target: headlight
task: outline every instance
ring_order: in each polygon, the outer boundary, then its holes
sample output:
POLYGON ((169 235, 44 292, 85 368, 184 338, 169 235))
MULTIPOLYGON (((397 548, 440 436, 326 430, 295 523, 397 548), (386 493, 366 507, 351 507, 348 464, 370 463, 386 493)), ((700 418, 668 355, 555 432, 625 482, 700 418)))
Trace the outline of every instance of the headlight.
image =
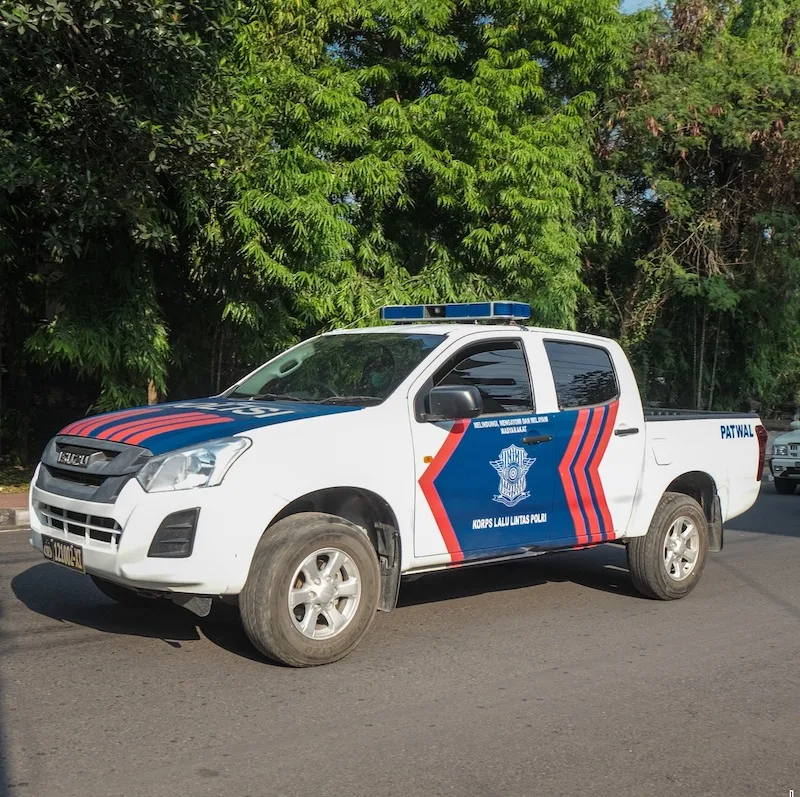
POLYGON ((785 445, 773 445, 773 456, 788 456, 788 447, 785 445))
POLYGON ((180 490, 218 485, 234 461, 252 444, 248 438, 234 437, 209 442, 200 446, 179 450, 155 457, 149 460, 136 477, 143 489, 150 493, 180 490))

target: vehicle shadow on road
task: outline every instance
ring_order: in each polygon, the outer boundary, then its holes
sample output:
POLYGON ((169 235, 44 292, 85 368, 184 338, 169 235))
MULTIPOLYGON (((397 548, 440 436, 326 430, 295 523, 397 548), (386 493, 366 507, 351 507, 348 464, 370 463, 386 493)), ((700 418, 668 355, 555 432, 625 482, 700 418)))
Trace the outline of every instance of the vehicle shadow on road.
POLYGON ((92 629, 105 633, 159 639, 171 647, 180 648, 183 643, 199 641, 204 637, 217 646, 236 655, 261 662, 265 661, 248 640, 240 623, 237 608, 215 600, 210 616, 200 618, 166 600, 153 602, 153 607, 129 608, 121 606, 99 592, 88 577, 48 563, 40 563, 29 568, 11 580, 13 594, 30 610, 59 622, 92 629))
POLYGON ((569 582, 592 589, 638 599, 642 597, 635 590, 629 576, 624 547, 617 545, 603 545, 585 551, 546 555, 526 560, 431 573, 412 581, 404 581, 400 591, 399 607, 455 599, 493 592, 523 589, 554 582, 569 582))
MULTIPOLYGON (((239 620, 237 608, 215 600, 210 616, 201 619, 167 601, 154 602, 153 607, 132 609, 120 606, 99 592, 89 578, 45 562, 32 566, 12 579, 11 586, 14 595, 30 610, 59 622, 113 634, 159 639, 172 647, 181 648, 183 643, 200 641, 203 637, 227 652, 262 663, 269 663, 250 643, 239 620)), ((556 554, 510 563, 431 574, 402 586, 398 608, 465 597, 491 592, 523 589, 556 581, 575 583, 592 589, 637 598, 625 567, 625 550, 619 546, 605 545, 587 551, 556 554)))

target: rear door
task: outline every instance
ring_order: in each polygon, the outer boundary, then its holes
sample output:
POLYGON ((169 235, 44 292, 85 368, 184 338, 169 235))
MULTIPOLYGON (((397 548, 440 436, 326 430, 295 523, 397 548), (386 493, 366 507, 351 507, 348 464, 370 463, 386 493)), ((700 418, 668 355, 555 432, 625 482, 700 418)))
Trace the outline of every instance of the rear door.
POLYGON ((553 435, 557 473, 550 524, 552 543, 581 545, 614 539, 627 526, 642 470, 645 445, 644 419, 638 389, 625 356, 616 344, 601 345, 578 340, 545 338, 542 343, 553 380, 557 411, 549 414, 549 425, 553 435))
POLYGON ((415 557, 439 556, 443 562, 507 555, 547 541, 549 535, 547 518, 552 504, 555 464, 548 436, 538 428, 531 374, 522 333, 482 335, 463 341, 445 356, 428 379, 411 390, 412 428, 417 486, 415 508, 415 557), (427 422, 422 419, 427 391, 435 385, 474 385, 483 398, 484 414, 470 421, 427 422), (530 442, 535 437, 548 438, 540 442, 530 442))

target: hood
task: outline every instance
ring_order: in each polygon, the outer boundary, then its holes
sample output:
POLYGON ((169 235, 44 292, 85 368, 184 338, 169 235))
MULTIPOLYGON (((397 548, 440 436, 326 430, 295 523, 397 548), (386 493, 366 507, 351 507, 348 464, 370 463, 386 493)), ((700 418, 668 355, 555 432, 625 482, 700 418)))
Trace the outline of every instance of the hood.
POLYGON ((773 445, 777 444, 780 445, 785 445, 793 443, 796 444, 800 443, 800 429, 782 434, 774 438, 773 445))
POLYGON ((359 411, 361 407, 327 405, 293 402, 236 400, 216 397, 212 398, 162 404, 102 414, 77 421, 61 430, 60 435, 111 441, 147 448, 155 455, 216 439, 235 435, 252 429, 314 417, 359 411))

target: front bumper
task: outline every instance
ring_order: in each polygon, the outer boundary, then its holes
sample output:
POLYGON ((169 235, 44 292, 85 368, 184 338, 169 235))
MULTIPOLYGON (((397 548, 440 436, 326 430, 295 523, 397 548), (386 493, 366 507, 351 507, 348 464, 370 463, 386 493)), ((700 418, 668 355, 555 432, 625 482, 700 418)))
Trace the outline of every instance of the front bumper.
POLYGON ((217 487, 158 494, 147 494, 133 478, 125 486, 113 504, 84 501, 45 491, 33 485, 30 493, 31 527, 30 544, 42 551, 42 534, 77 544, 83 548, 83 561, 87 572, 129 587, 155 591, 211 595, 239 594, 246 578, 250 560, 236 543, 237 534, 226 534, 231 522, 224 493, 217 487), (191 555, 185 558, 148 557, 148 551, 157 529, 166 516, 179 511, 200 508, 191 555), (52 516, 71 518, 74 522, 57 521, 53 528, 52 516))
POLYGON ((770 463, 770 470, 774 478, 785 478, 800 481, 800 458, 780 456, 782 457, 773 457, 770 463))

